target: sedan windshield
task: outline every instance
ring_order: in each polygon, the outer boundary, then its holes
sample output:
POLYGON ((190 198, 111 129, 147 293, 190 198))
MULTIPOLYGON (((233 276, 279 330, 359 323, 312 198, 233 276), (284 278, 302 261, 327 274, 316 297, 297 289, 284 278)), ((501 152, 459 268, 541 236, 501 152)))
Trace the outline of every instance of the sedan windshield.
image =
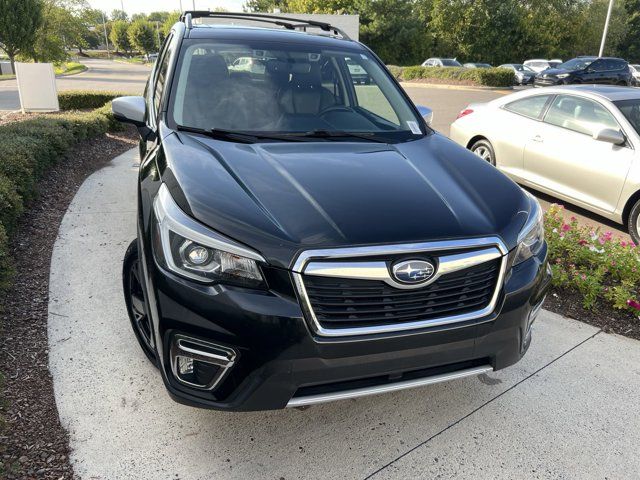
POLYGON ((421 120, 382 66, 364 50, 325 50, 320 47, 304 45, 273 43, 248 44, 220 43, 213 40, 192 39, 184 41, 169 102, 169 121, 179 128, 209 132, 213 130, 218 138, 223 131, 227 138, 262 139, 288 139, 300 141, 304 135, 326 141, 340 139, 368 139, 395 142, 414 139, 425 134, 421 120))
POLYGON ((613 102, 619 109, 636 131, 640 135, 640 98, 637 99, 634 99, 618 101, 613 102))
POLYGON ((445 58, 441 59, 442 65, 448 67, 460 67, 462 66, 457 60, 453 59, 443 59, 445 58))
POLYGON ((597 58, 575 58, 559 65, 556 68, 569 71, 573 71, 582 70, 589 66, 597 58))

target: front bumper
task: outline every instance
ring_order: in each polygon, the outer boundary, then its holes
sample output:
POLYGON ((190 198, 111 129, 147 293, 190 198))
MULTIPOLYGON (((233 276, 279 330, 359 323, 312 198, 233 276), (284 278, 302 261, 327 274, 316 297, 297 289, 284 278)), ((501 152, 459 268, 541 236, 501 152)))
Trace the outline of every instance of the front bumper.
POLYGON ((355 337, 328 338, 315 336, 301 309, 288 272, 269 268, 265 272, 270 290, 255 290, 221 285, 205 286, 183 279, 163 270, 153 262, 148 262, 146 281, 154 323, 162 376, 168 391, 175 401, 193 406, 225 410, 269 410, 304 404, 302 399, 338 391, 348 391, 426 379, 448 378, 456 373, 489 367, 497 371, 519 361, 528 349, 531 339, 532 312, 539 307, 550 285, 550 271, 546 263, 546 246, 539 255, 508 271, 496 309, 492 314, 463 325, 448 325, 417 330, 355 337), (170 351, 176 335, 185 335, 232 349, 235 353, 234 363, 214 390, 204 391, 179 383, 172 370, 170 351))
POLYGON ((533 82, 533 85, 537 87, 552 86, 563 85, 567 83, 566 79, 552 78, 540 78, 536 77, 533 82))

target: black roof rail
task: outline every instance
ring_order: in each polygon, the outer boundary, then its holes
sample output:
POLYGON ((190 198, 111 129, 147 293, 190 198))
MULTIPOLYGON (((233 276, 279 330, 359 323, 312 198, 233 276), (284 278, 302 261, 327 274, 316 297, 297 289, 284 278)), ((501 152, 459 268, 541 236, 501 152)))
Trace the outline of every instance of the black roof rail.
POLYGON ((301 29, 306 30, 307 27, 315 27, 341 37, 346 40, 352 40, 343 30, 328 23, 312 20, 308 20, 268 14, 252 13, 216 12, 197 10, 183 12, 179 20, 184 22, 189 30, 193 27, 192 20, 196 18, 225 18, 247 20, 273 24, 284 27, 289 30, 301 29))

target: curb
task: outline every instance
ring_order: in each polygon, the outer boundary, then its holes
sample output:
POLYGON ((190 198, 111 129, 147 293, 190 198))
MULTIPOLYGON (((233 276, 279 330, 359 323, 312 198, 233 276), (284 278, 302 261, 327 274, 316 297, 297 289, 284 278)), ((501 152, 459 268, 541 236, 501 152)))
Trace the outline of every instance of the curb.
POLYGON ((437 84, 418 82, 403 82, 405 81, 399 83, 403 88, 408 87, 428 88, 445 89, 456 90, 479 91, 492 91, 501 92, 505 94, 510 93, 515 89, 512 87, 496 87, 474 86, 459 85, 441 84, 437 84))
POLYGON ((90 67, 84 65, 85 68, 81 71, 70 73, 62 73, 54 76, 57 78, 77 75, 85 73, 90 70, 90 67))

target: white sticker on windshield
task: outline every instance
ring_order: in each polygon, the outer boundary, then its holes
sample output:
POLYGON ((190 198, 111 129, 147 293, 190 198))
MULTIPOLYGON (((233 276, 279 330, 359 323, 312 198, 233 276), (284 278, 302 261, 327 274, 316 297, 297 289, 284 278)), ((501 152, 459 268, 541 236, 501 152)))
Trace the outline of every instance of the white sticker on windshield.
POLYGON ((361 58, 365 60, 368 60, 368 57, 364 54, 360 54, 361 58))
POLYGON ((406 121, 407 125, 413 134, 420 134, 422 133, 419 127, 417 122, 413 121, 406 121))

